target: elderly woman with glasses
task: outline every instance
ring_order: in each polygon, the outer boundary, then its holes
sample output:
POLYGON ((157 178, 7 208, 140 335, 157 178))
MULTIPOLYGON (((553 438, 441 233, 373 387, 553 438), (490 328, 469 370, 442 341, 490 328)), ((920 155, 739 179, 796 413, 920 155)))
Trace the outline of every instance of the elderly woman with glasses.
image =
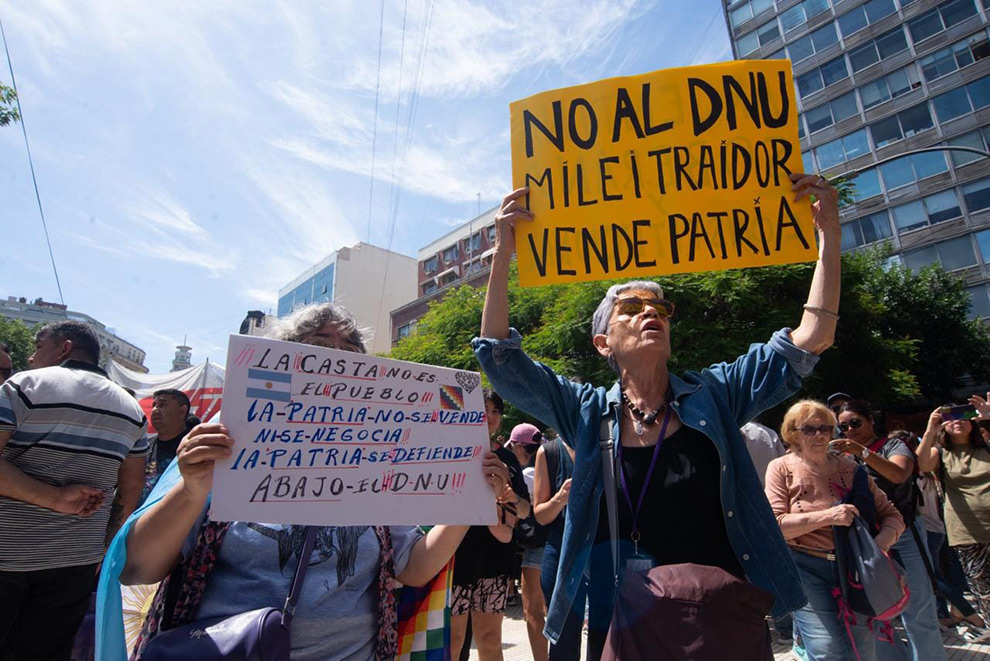
POLYGON ((557 580, 544 629, 550 641, 557 641, 590 561, 589 657, 599 658, 611 620, 615 589, 599 442, 604 418, 613 439, 618 491, 618 535, 626 568, 687 563, 714 566, 774 594, 773 613, 779 616, 805 603, 796 569, 770 510, 738 428, 796 391, 834 337, 839 299, 840 261, 837 192, 819 176, 791 175, 796 200, 813 194, 820 253, 799 327, 777 331, 767 343, 754 345, 737 360, 679 376, 670 373, 672 305, 655 282, 632 282, 611 286, 594 314, 591 339, 599 354, 618 372, 619 380, 610 388, 569 382, 521 351, 522 338, 508 323, 508 269, 513 254, 515 224, 534 218, 522 203, 525 187, 506 196, 496 217, 496 244, 479 337, 474 342, 475 352, 492 385, 510 402, 555 429, 576 452, 557 580))
MULTIPOLYGON (((874 659, 874 636, 865 620, 850 625, 848 633, 832 591, 838 588, 832 526, 849 526, 858 512, 852 504, 837 504, 845 493, 852 488, 857 462, 838 453, 829 453, 829 445, 835 422, 834 414, 820 402, 805 400, 792 405, 784 417, 780 434, 792 452, 771 462, 767 468, 765 493, 799 571, 808 604, 792 613, 809 659, 863 659, 874 659)), ((904 529, 904 523, 899 513, 871 479, 869 487, 874 499, 880 531, 874 538, 884 551, 890 548, 904 529)))
MULTIPOLYGON (((230 457, 233 441, 222 424, 199 424, 181 441, 175 458, 144 505, 125 524, 113 542, 104 563, 99 590, 97 658, 116 661, 126 658, 120 619, 120 584, 150 584, 162 581, 137 642, 137 656, 163 629, 215 617, 229 617, 255 609, 283 606, 295 566, 301 561, 309 564, 290 629, 292 659, 347 659, 392 658, 396 656, 395 605, 389 593, 394 578, 404 585, 421 586, 432 580, 451 558, 470 527, 438 524, 425 534, 417 526, 335 526, 319 528, 311 555, 302 559, 304 527, 243 521, 214 522, 207 516, 216 461, 230 457), (180 590, 169 590, 170 583, 181 579, 180 590), (169 594, 178 595, 171 605, 169 594)), ((349 313, 334 304, 313 304, 273 323, 268 334, 270 338, 365 354, 364 336, 349 313)), ((507 486, 507 467, 491 452, 483 460, 487 480, 499 494, 507 486)))

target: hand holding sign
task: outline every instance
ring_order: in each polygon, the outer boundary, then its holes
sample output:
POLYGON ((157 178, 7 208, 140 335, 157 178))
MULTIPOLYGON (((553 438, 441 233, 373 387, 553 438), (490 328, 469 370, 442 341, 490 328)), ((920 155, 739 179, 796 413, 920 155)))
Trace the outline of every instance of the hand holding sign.
POLYGON ((532 221, 534 217, 533 213, 524 206, 521 200, 530 192, 527 186, 515 190, 503 199, 500 209, 495 218, 496 224, 495 258, 501 257, 507 260, 511 257, 515 250, 516 239, 515 234, 515 224, 519 221, 532 221))

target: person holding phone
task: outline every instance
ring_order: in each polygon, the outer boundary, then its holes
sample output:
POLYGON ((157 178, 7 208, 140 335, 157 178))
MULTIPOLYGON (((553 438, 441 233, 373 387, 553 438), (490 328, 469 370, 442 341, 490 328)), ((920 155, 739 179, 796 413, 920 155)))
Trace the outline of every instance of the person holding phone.
MULTIPOLYGON (((971 591, 975 597, 977 610, 985 622, 990 621, 990 487, 990 451, 972 420, 962 417, 946 421, 941 407, 931 413, 924 436, 916 451, 919 470, 936 472, 940 477, 945 495, 943 511, 949 545, 958 553, 971 591)), ((990 408, 982 398, 974 397, 977 411, 990 417, 990 408)))
POLYGON ((928 555, 925 530, 918 514, 918 492, 914 477, 915 457, 904 442, 897 438, 878 437, 870 406, 862 400, 852 400, 843 404, 838 415, 839 429, 847 438, 834 440, 830 447, 855 457, 863 463, 880 488, 900 512, 907 527, 905 532, 891 549, 891 555, 904 567, 910 592, 909 602, 900 617, 909 640, 909 651, 905 653, 897 637, 892 645, 881 645, 877 650, 877 658, 882 659, 909 658, 926 661, 946 658, 937 619, 937 609, 932 583, 932 562, 928 555))

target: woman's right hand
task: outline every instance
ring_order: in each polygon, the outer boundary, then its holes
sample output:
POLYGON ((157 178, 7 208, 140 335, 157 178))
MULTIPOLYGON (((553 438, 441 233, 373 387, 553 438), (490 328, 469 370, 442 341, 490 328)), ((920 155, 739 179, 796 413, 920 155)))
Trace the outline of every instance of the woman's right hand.
POLYGON ((941 412, 941 407, 937 407, 930 415, 927 426, 927 433, 929 432, 934 433, 939 431, 944 421, 943 420, 941 412))
POLYGON ((572 480, 568 477, 562 484, 560 488, 554 497, 554 500, 561 505, 567 505, 569 498, 569 494, 571 487, 572 480))
POLYGON ((858 509, 854 506, 850 504, 840 504, 826 510, 828 524, 832 525, 848 527, 852 524, 854 517, 859 515, 858 509))
POLYGON ((529 192, 528 186, 514 190, 504 198, 495 218, 496 224, 496 233, 495 248, 496 254, 510 259, 515 249, 515 223, 520 220, 531 221, 534 217, 533 213, 526 208, 520 200, 529 192))
POLYGON ((183 481, 184 489, 191 494, 204 499, 211 492, 215 464, 215 460, 230 457, 234 440, 229 437, 227 427, 216 423, 208 423, 195 426, 180 443, 177 450, 176 459, 183 481))

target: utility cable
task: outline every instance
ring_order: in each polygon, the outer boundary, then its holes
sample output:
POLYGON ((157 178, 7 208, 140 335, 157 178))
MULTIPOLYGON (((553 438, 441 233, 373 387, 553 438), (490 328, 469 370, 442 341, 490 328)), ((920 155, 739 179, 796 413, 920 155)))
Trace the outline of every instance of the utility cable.
POLYGON ((384 0, 381 0, 380 7, 380 25, 378 58, 376 84, 375 104, 374 108, 373 131, 372 153, 370 178, 369 201, 367 231, 366 239, 369 244, 371 243, 372 209, 373 207, 373 195, 375 176, 375 163, 377 132, 377 122, 379 102, 381 70, 383 39, 384 17, 384 0))
POLYGON ((7 58, 12 87, 15 93, 15 98, 26 149, 32 181, 42 223, 59 296, 60 304, 65 304, 55 259, 44 213, 28 138, 24 113, 22 109, 11 59, 2 21, 0 19, 0 36, 3 40, 5 53, 7 58))

